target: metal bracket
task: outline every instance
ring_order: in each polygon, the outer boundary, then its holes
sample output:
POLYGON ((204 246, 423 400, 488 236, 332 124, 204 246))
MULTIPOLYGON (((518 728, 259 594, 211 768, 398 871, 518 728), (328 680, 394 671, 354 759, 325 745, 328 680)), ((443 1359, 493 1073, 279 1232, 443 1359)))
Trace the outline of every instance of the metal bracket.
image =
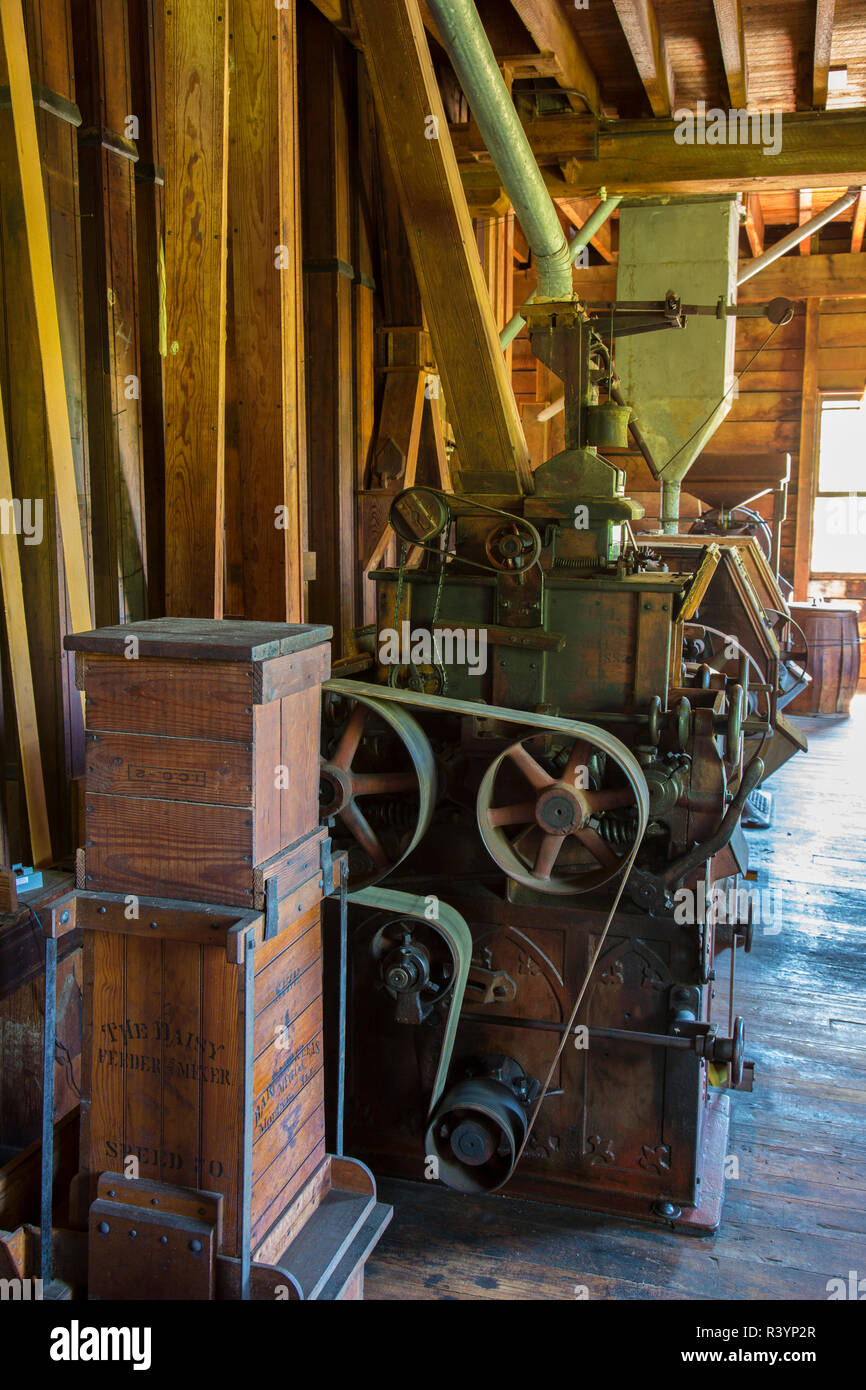
POLYGON ((332 889, 333 879, 333 860, 332 843, 330 837, 326 836, 320 843, 320 863, 323 880, 323 896, 331 896, 340 889, 332 889))

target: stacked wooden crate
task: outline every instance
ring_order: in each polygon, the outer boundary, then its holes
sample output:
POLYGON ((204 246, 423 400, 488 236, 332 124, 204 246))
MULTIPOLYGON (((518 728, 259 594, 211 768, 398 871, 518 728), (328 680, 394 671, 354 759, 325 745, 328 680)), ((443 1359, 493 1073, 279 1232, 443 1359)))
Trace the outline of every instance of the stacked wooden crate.
POLYGON ((81 1167, 75 1190, 79 1219, 90 1223, 89 1294, 104 1297, 177 1297, 177 1280, 201 1296, 276 1296, 262 1289, 286 1286, 286 1297, 338 1297, 359 1289, 358 1250, 369 1248, 391 1213, 376 1203, 373 1179, 361 1165, 325 1155, 322 1020, 321 902, 340 887, 341 867, 317 814, 320 685, 330 672, 329 628, 165 618, 72 636, 86 711, 86 841, 78 856, 77 891, 51 910, 55 936, 80 926, 84 942, 84 1039, 82 1048, 81 1167), (163 1268, 141 1248, 172 1239, 173 1223, 196 1219, 170 1194, 180 1188, 211 1194, 200 1210, 213 1213, 211 1240, 195 1234, 197 1268, 187 1270, 189 1242, 163 1268), (128 1229, 136 1244, 117 1245, 119 1230, 128 1229))

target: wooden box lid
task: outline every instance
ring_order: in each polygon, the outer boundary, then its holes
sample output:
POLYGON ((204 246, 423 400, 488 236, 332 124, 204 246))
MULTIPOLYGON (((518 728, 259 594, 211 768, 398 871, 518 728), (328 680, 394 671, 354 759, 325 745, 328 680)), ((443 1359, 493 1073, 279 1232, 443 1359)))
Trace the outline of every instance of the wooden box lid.
POLYGON ((125 624, 103 627, 88 632, 69 634, 64 641, 65 649, 124 656, 129 637, 137 638, 139 657, 249 663, 262 661, 297 652, 328 642, 332 636, 332 628, 324 625, 292 624, 234 619, 210 619, 166 617, 125 624))

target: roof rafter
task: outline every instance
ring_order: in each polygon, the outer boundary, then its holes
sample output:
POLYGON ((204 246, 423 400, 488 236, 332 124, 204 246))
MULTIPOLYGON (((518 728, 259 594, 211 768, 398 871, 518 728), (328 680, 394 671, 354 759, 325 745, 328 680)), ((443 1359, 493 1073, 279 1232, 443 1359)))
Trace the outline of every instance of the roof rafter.
POLYGON ((654 116, 669 116, 672 112, 675 100, 675 87, 673 73, 663 37, 661 33, 652 0, 612 0, 653 112, 654 116))
POLYGON ((560 10, 557 0, 511 0, 511 4, 542 54, 551 54, 555 61, 557 80, 562 87, 581 99, 582 105, 595 114, 601 114, 601 102, 598 80, 576 36, 560 10))
POLYGON ((813 82, 812 105, 819 109, 825 109, 827 102, 830 60, 835 9, 835 0, 817 0, 816 11, 813 68, 813 82))
POLYGON ((716 19, 731 105, 736 109, 745 109, 748 104, 748 75, 744 36, 742 0, 713 0, 716 19))

